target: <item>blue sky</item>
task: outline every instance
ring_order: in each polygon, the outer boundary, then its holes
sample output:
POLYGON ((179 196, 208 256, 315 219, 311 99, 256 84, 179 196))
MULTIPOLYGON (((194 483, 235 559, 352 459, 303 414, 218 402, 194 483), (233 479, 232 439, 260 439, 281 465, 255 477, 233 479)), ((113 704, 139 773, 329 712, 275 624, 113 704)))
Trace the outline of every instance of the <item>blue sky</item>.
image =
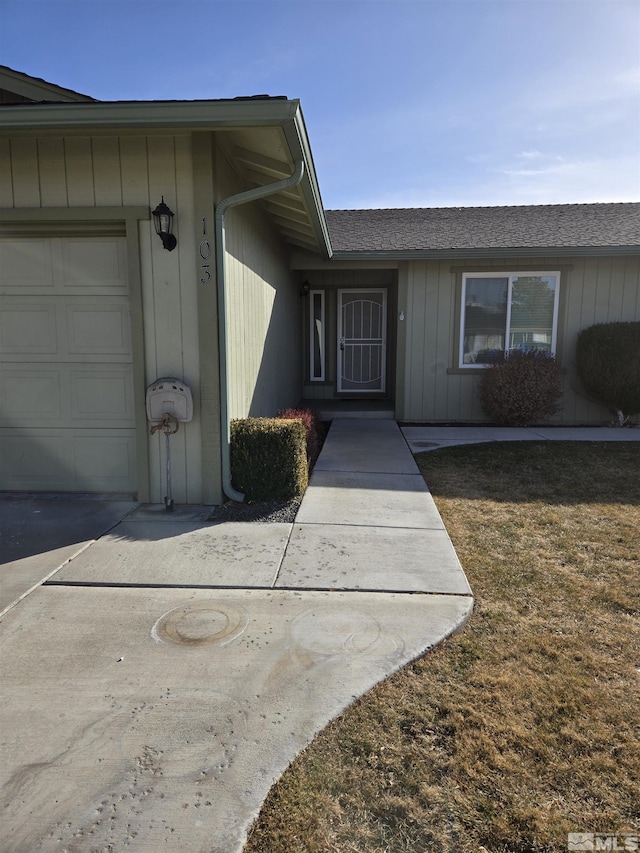
POLYGON ((636 0, 234 0, 106 0, 0 0, 0 63, 103 100, 220 98, 263 93, 301 99, 325 208, 346 208, 640 201, 640 2, 636 0))

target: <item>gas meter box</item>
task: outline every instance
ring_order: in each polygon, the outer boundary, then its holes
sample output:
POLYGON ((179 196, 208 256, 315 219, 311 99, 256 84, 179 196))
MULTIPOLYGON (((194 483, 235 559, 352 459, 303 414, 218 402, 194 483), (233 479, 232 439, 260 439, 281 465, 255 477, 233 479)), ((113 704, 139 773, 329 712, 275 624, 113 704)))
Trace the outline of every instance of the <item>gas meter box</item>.
POLYGON ((186 384, 177 378, 166 377, 157 380, 147 388, 146 397, 146 407, 148 420, 153 422, 162 421, 163 415, 168 414, 177 421, 182 422, 191 421, 193 416, 193 402, 191 390, 186 384))

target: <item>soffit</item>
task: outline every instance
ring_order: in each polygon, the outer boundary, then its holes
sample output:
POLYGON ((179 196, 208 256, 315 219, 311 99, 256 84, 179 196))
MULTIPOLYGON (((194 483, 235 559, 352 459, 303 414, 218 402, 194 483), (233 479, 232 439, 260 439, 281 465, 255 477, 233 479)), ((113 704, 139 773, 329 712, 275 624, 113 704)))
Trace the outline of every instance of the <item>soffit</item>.
MULTIPOLYGON (((244 128, 217 134, 222 146, 247 189, 266 186, 287 178, 294 172, 295 164, 283 128, 244 128)), ((265 198, 260 203, 286 241, 294 246, 313 251, 321 251, 317 230, 314 224, 313 213, 305 191, 305 177, 299 185, 265 198)))

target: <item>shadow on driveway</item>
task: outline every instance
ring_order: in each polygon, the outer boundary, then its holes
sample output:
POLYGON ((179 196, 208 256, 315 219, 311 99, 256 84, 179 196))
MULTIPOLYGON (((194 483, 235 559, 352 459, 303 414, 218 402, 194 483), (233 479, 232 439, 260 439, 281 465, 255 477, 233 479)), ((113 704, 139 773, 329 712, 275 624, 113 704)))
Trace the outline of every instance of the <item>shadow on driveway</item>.
POLYGON ((1 496, 0 501, 0 613, 94 540, 99 538, 133 510, 138 504, 133 501, 80 499, 63 497, 57 498, 1 496))

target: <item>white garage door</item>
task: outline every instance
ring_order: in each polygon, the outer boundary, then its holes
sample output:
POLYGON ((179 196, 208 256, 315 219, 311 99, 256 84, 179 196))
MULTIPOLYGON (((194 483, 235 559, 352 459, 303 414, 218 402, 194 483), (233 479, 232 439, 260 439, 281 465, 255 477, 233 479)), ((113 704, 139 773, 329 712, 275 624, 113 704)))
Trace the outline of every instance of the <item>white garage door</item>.
POLYGON ((26 491, 135 492, 135 443, 131 337, 125 243, 122 237, 37 237, 0 239, 0 489, 26 491))

